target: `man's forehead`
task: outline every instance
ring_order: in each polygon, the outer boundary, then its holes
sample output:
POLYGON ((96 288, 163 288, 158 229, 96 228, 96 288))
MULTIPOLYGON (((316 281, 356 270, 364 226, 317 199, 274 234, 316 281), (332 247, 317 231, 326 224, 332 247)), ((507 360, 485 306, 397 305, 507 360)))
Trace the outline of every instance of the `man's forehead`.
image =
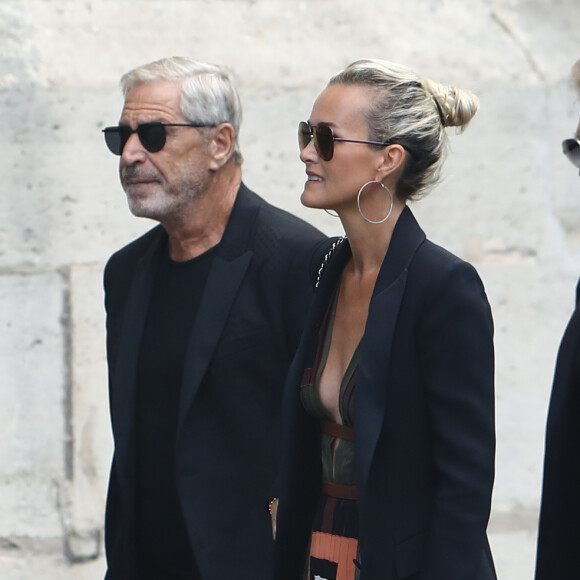
POLYGON ((180 88, 177 84, 166 81, 151 83, 137 83, 127 94, 123 108, 122 117, 134 115, 165 116, 176 116, 181 117, 181 110, 180 106, 181 98, 180 88))

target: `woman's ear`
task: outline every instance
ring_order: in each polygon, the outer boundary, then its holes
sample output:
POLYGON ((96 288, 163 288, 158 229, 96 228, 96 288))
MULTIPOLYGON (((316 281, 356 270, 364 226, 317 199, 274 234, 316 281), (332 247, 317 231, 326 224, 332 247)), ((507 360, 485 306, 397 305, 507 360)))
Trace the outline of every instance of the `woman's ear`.
POLYGON ((214 128, 214 133, 208 146, 211 158, 210 169, 216 171, 222 168, 231 157, 235 148, 235 143, 236 139, 234 127, 229 123, 223 123, 214 128))
POLYGON ((403 147, 397 143, 386 147, 383 151, 383 153, 380 158, 380 163, 376 173, 380 176, 376 178, 380 181, 388 175, 396 173, 403 167, 405 159, 406 153, 403 147))

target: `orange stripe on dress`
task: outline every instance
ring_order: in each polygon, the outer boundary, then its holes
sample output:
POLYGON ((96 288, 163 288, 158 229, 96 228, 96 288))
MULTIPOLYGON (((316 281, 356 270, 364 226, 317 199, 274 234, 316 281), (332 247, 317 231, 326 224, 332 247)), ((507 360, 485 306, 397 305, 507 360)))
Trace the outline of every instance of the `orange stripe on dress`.
POLYGON ((315 558, 332 562, 337 564, 337 573, 336 580, 354 580, 356 570, 354 562, 357 556, 358 540, 354 538, 348 538, 315 531, 312 535, 310 555, 315 558))

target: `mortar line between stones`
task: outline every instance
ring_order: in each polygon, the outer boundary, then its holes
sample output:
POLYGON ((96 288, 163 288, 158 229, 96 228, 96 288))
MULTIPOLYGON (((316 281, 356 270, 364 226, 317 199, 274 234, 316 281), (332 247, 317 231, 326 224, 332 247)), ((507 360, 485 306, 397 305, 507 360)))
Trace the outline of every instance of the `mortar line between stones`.
POLYGON ((72 333, 71 274, 70 265, 59 269, 59 272, 63 280, 62 311, 61 318, 61 322, 63 337, 63 404, 64 426, 64 460, 65 478, 71 484, 73 477, 74 446, 73 433, 73 416, 72 353, 72 333))
POLYGON ((497 11, 492 11, 491 17, 517 46, 532 69, 542 83, 546 84, 546 78, 541 69, 535 60, 530 50, 516 34, 506 21, 499 15, 497 11))

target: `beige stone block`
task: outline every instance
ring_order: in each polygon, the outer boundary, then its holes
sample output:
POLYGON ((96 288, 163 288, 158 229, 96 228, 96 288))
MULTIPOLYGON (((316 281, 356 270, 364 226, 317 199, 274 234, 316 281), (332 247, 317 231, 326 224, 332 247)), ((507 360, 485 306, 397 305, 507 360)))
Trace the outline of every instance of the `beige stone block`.
POLYGON ((71 457, 69 497, 70 505, 66 524, 67 548, 72 560, 83 560, 97 557, 101 551, 105 495, 109 468, 112 452, 112 442, 109 423, 107 377, 102 279, 103 268, 101 264, 89 264, 70 267, 71 391, 71 457))
POLYGON ((5 580, 98 580, 103 578, 105 573, 105 563, 103 557, 89 562, 72 564, 62 555, 57 550, 58 545, 40 545, 28 544, 24 546, 13 545, 10 549, 0 551, 0 577, 5 580))
POLYGON ((0 274, 0 319, 3 330, 0 334, 0 369, 2 401, 0 414, 0 537, 27 535, 34 537, 50 537, 60 534, 59 491, 62 486, 65 462, 65 372, 63 320, 63 294, 65 285, 61 276, 54 272, 21 272, 0 274))
POLYGON ((535 569, 536 537, 535 532, 526 530, 518 530, 516 531, 490 534, 490 543, 494 559, 498 579, 521 580, 529 580, 533 578, 535 569))

